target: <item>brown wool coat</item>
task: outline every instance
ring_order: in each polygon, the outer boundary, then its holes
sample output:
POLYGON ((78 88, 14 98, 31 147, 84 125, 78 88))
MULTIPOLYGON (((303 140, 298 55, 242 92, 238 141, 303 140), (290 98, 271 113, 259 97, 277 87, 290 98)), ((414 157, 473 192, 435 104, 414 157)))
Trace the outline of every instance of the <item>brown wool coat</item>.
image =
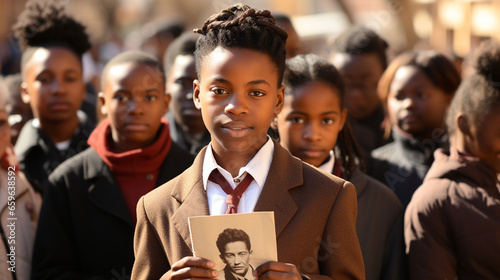
POLYGON ((439 148, 435 154, 435 160, 425 179, 423 184, 415 193, 405 213, 405 239, 411 279, 500 279, 500 185, 494 170, 476 158, 461 156, 456 150, 452 150, 451 154, 439 148))
MULTIPOLYGON (((364 267, 355 227, 357 207, 356 200, 356 192, 352 184, 335 176, 322 172, 292 156, 275 141, 274 154, 268 176, 254 211, 274 211, 279 261, 295 264, 302 274, 312 279, 364 279, 364 267)), ((138 220, 134 241, 134 249, 136 257, 132 273, 132 279, 169 279, 171 265, 186 256, 192 256, 192 249, 187 217, 203 215, 209 215, 208 201, 202 182, 202 168, 206 147, 198 155, 192 166, 179 176, 141 198, 137 207, 138 220)))

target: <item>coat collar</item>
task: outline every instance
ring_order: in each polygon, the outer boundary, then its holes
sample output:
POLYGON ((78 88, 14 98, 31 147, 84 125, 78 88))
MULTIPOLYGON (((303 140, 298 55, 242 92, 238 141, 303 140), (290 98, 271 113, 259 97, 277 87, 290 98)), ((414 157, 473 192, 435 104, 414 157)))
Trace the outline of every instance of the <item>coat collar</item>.
MULTIPOLYGON (((91 203, 95 204, 98 208, 119 218, 134 228, 135 226, 127 206, 120 189, 112 173, 108 167, 96 152, 91 147, 85 152, 89 153, 84 163, 84 180, 96 180, 88 190, 91 203)), ((179 164, 179 157, 183 157, 190 156, 174 143, 172 143, 171 149, 164 160, 159 173, 156 186, 161 185, 177 175, 178 169, 172 167, 179 164)))
MULTIPOLYGON (((281 147, 279 143, 273 140, 275 147, 270 169, 261 194, 256 204, 254 211, 273 211, 275 215, 275 224, 276 236, 278 237, 293 217, 298 210, 298 206, 289 193, 290 189, 303 185, 303 176, 302 163, 299 159, 292 157, 288 151, 281 147), (294 176, 287 176, 290 174, 294 174, 294 176)), ((197 156, 192 166, 186 170, 186 176, 181 176, 172 189, 171 196, 181 204, 172 216, 174 226, 191 249, 192 247, 189 230, 188 217, 197 216, 209 215, 209 207, 206 192, 203 187, 202 179, 203 161, 206 150, 205 146, 197 156)))

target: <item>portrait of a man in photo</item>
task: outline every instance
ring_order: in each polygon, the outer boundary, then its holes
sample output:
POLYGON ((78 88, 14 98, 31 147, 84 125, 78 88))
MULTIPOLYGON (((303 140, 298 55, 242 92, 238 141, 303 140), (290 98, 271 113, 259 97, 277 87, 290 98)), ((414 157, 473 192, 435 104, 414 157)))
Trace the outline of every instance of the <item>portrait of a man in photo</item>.
POLYGON ((220 253, 220 257, 226 266, 219 273, 219 279, 232 280, 254 280, 253 273, 253 268, 250 264, 252 253, 250 239, 248 235, 244 230, 228 228, 221 233, 219 235, 216 242, 217 247, 220 253))

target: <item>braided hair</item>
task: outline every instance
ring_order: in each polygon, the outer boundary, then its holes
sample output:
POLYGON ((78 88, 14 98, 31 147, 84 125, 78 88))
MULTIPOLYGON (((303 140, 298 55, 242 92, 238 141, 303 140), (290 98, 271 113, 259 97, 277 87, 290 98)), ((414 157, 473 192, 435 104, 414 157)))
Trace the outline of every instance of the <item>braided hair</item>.
POLYGON ((250 49, 267 54, 272 61, 276 64, 278 71, 278 85, 281 84, 285 67, 286 51, 285 46, 287 34, 284 30, 275 24, 275 20, 270 11, 266 10, 256 10, 244 4, 235 4, 217 14, 213 15, 206 20, 202 27, 194 30, 194 32, 203 35, 197 42, 195 54, 196 68, 199 80, 200 78, 200 69, 203 58, 208 55, 219 46, 226 48, 243 48, 250 49))
POLYGON ((478 124, 485 120, 486 115, 497 109, 500 105, 500 43, 491 40, 483 43, 480 47, 475 57, 473 62, 475 73, 464 80, 458 89, 450 105, 446 119, 449 135, 453 136, 456 130, 456 124, 455 119, 458 114, 463 114, 471 123, 478 124))
MULTIPOLYGON (((326 60, 319 57, 313 54, 299 55, 287 60, 283 83, 286 87, 285 91, 285 95, 293 96, 296 89, 312 81, 319 81, 338 91, 341 109, 345 108, 344 98, 345 92, 345 86, 341 75, 335 67, 326 60)), ((364 172, 365 170, 365 160, 363 154, 356 141, 351 127, 347 119, 343 128, 340 132, 337 139, 336 147, 339 152, 337 155, 341 161, 343 169, 348 179, 358 167, 364 172)))
POLYGON ((64 5, 59 0, 32 0, 27 3, 25 8, 19 16, 17 21, 13 27, 13 32, 23 53, 21 63, 22 68, 39 47, 48 47, 57 46, 66 48, 70 50, 81 60, 82 55, 91 47, 90 42, 84 26, 65 13, 64 5))

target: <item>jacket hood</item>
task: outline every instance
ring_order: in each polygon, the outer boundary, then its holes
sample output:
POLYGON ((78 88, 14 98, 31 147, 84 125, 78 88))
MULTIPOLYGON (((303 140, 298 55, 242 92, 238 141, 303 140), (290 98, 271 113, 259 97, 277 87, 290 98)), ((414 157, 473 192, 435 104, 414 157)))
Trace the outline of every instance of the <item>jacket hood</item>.
POLYGON ((450 148, 450 150, 439 149, 435 151, 434 156, 435 160, 428 172, 423 182, 434 179, 449 179, 454 181, 460 178, 474 182, 481 186, 487 187, 488 185, 496 188, 497 180, 498 182, 497 175, 493 169, 475 157, 461 153, 454 148, 450 148))

